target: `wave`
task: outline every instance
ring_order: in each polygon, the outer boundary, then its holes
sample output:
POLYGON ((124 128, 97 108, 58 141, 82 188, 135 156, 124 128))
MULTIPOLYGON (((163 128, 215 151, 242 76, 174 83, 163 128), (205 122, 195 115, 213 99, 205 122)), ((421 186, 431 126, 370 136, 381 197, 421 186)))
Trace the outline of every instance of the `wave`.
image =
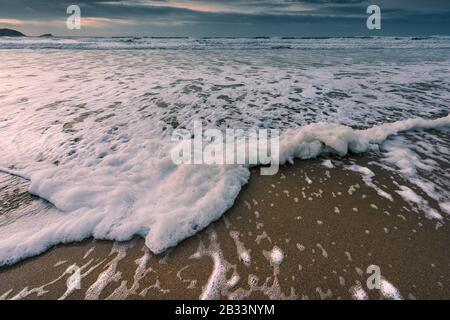
MULTIPOLYGON (((157 140, 146 142, 129 144, 117 154, 106 155, 101 163, 65 164, 32 172, 23 172, 0 168, 4 172, 30 178, 30 192, 54 204, 56 208, 38 215, 25 212, 11 223, 2 225, 0 232, 0 265, 11 264, 24 258, 38 254, 59 243, 78 241, 91 237, 121 241, 128 240, 137 235, 144 237, 147 246, 155 253, 160 253, 200 231, 219 218, 232 206, 242 187, 248 182, 250 171, 247 165, 176 165, 171 161, 170 152, 174 144, 167 141, 157 140)), ((280 138, 280 164, 293 163, 294 159, 309 159, 328 154, 344 156, 350 152, 363 153, 375 149, 389 137, 405 131, 450 127, 450 115, 432 120, 418 118, 388 123, 361 130, 342 125, 327 123, 316 123, 285 131, 280 138)))
POLYGON ((79 37, 58 37, 46 38, 32 37, 22 38, 0 37, 0 49, 53 49, 76 50, 192 50, 268 50, 284 48, 298 50, 354 50, 365 49, 369 50, 378 49, 418 49, 422 48, 443 49, 450 49, 450 37, 438 36, 420 38, 414 37, 339 37, 335 38, 329 37, 281 37, 276 38, 266 37, 244 38, 209 38, 161 37, 79 37))

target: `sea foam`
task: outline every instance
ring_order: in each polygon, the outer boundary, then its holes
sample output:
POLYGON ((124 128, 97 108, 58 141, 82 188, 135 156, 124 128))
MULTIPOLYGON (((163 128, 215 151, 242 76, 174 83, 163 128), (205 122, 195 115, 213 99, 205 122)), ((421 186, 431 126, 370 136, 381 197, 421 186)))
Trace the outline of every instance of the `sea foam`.
MULTIPOLYGON (((30 192, 51 203, 36 200, 30 205, 0 216, 0 265, 9 264, 40 253, 56 244, 77 241, 90 237, 102 239, 127 240, 136 235, 145 237, 147 246, 154 252, 161 252, 204 228, 231 207, 250 174, 249 168, 241 165, 175 165, 169 155, 174 144, 169 137, 176 128, 190 129, 195 121, 201 121, 206 128, 227 129, 275 128, 281 131, 280 158, 282 164, 293 162, 295 158, 307 159, 331 153, 343 156, 349 152, 364 152, 385 147, 391 150, 384 163, 396 164, 403 172, 406 164, 397 160, 398 150, 406 145, 383 144, 388 137, 405 130, 448 127, 448 115, 450 61, 447 52, 450 37, 421 40, 388 38, 358 39, 247 39, 219 40, 183 39, 179 40, 131 39, 5 39, 0 39, 0 166, 4 172, 30 180, 30 192), (281 44, 296 50, 274 50, 281 44), (103 50, 84 50, 97 47, 103 50)), ((445 184, 441 181, 439 204, 446 211, 450 202, 445 184)), ((429 191, 430 187, 417 179, 412 181, 429 191)), ((410 178, 415 179, 417 175, 411 171, 410 178)))
MULTIPOLYGON (((101 239, 127 240, 136 235, 145 237, 147 246, 155 253, 159 253, 201 230, 220 217, 234 202, 241 188, 249 179, 249 168, 242 165, 175 165, 170 158, 170 142, 132 145, 122 150, 121 155, 105 156, 102 162, 95 165, 72 163, 49 168, 30 173, 30 192, 52 203, 57 209, 43 216, 35 217, 27 215, 1 228, 0 259, 1 264, 13 263, 24 257, 34 255, 57 243, 80 240, 90 236, 101 239), (113 161, 119 156, 122 161, 113 161)), ((318 123, 287 131, 281 138, 280 164, 292 163, 295 158, 307 159, 331 153, 343 156, 350 152, 362 153, 375 148, 390 136, 406 130, 436 128, 450 126, 450 115, 436 120, 412 119, 386 124, 363 130, 357 130, 341 125, 318 123)))

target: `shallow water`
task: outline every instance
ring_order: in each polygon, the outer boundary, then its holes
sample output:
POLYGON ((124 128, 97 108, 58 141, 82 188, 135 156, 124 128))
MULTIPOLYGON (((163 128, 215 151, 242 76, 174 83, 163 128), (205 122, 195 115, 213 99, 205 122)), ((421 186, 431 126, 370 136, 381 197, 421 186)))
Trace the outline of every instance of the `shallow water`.
MULTIPOLYGON (((151 253, 142 238, 122 243, 93 240, 58 246, 37 257, 23 260, 13 266, 0 268, 0 299, 232 299, 449 299, 450 260, 447 248, 450 241, 448 217, 441 221, 426 218, 426 209, 409 202, 396 192, 398 185, 406 186, 421 195, 421 189, 405 180, 401 173, 379 168, 377 156, 358 156, 321 158, 296 162, 295 166, 284 166, 277 176, 259 176, 257 169, 253 169, 251 182, 241 192, 234 205, 219 221, 161 255, 151 253), (382 290, 370 290, 366 282, 370 274, 367 270, 372 265, 379 266, 382 277, 382 290), (81 269, 81 289, 67 288, 67 281, 74 274, 66 270, 74 264, 81 269), (371 170, 374 174, 369 183, 364 174, 347 169, 354 166, 371 170), (379 191, 391 195, 392 199, 385 198, 379 191)), ((439 210, 435 203, 429 202, 432 208, 439 210)), ((423 199, 431 201, 424 193, 423 199)))
MULTIPOLYGON (((321 146, 320 152, 305 154, 296 149, 306 140, 285 139, 287 147, 282 151, 295 157, 312 157, 343 144, 345 151, 352 143, 363 144, 365 151, 382 152, 386 158, 378 162, 402 173, 436 202, 433 210, 422 210, 432 218, 440 220, 449 212, 448 172, 439 163, 448 163, 448 143, 428 133, 408 134, 384 143, 384 139, 368 137, 350 129, 363 129, 413 118, 436 119, 448 116, 450 99, 450 58, 447 54, 450 38, 442 37, 419 40, 388 38, 353 39, 282 39, 186 40, 118 39, 1 39, 0 44, 0 129, 1 143, 0 166, 2 170, 31 180, 30 192, 54 204, 53 209, 31 214, 20 212, 10 221, 5 220, 0 228, 0 264, 13 263, 25 257, 37 254, 60 242, 78 241, 91 236, 101 239, 128 240, 137 235, 145 237, 147 246, 154 252, 162 251, 204 228, 230 208, 249 177, 249 169, 242 166, 177 166, 170 160, 171 134, 175 128, 191 129, 195 120, 201 120, 208 128, 279 128, 283 133, 292 128, 293 137, 303 137, 303 127, 309 124, 308 143, 321 146), (440 179, 422 179, 419 170, 431 172, 440 179), (395 158, 400 154, 409 154, 410 163, 395 158), (290 48, 280 48, 280 43, 290 48)), ((407 189, 400 189, 402 195, 423 208, 432 207, 407 189)), ((378 134, 385 130, 395 134, 397 125, 374 130, 378 134)), ((449 120, 444 119, 438 127, 448 126, 449 120)))

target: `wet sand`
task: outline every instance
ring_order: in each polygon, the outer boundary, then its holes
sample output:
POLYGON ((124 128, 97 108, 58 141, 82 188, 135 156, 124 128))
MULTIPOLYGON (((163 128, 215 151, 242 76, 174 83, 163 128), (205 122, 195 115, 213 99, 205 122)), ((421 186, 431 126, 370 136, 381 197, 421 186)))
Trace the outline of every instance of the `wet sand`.
MULTIPOLYGON (((371 164, 368 155, 363 157, 331 158, 333 168, 326 167, 321 159, 297 161, 291 166, 282 167, 276 176, 260 176, 258 168, 253 169, 249 184, 244 187, 233 207, 219 220, 195 236, 186 240, 164 254, 156 256, 147 250, 141 237, 125 243, 118 243, 90 239, 80 243, 56 246, 40 256, 27 259, 14 266, 0 268, 0 299, 24 298, 29 299, 200 299, 354 299, 357 294, 373 299, 450 299, 450 224, 427 219, 424 213, 413 207, 394 191, 398 189, 394 181, 410 186, 402 178, 371 164), (376 190, 365 183, 361 174, 343 168, 353 163, 370 168, 375 174, 373 184, 392 195, 393 201, 379 195, 376 190), (371 265, 380 266, 383 282, 382 290, 366 288, 367 268, 371 265), (71 275, 65 269, 74 264, 81 268, 81 289, 67 290, 66 282, 71 275)), ((15 206, 10 203, 25 205, 37 199, 26 195, 26 182, 1 174, 0 205, 4 214, 12 214, 15 206), (8 192, 1 188, 4 184, 15 185, 16 192, 8 192)))

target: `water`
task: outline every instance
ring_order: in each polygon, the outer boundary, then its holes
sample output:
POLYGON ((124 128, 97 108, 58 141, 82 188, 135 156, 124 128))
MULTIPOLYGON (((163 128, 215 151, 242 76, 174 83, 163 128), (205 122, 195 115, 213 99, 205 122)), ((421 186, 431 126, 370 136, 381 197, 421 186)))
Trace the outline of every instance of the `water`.
POLYGON ((323 153, 381 152, 380 165, 392 166, 434 198, 439 209, 432 209, 428 202, 399 187, 405 197, 427 210, 431 218, 441 220, 450 213, 448 183, 426 179, 417 168, 426 169, 439 176, 447 177, 449 145, 445 139, 436 144, 428 133, 387 139, 389 135, 408 129, 437 127, 441 129, 449 126, 450 81, 448 76, 450 69, 450 37, 424 38, 234 39, 74 38, 0 38, 0 170, 30 180, 30 192, 54 204, 51 210, 23 209, 12 218, 0 215, 0 264, 13 263, 27 256, 38 254, 56 243, 82 240, 90 236, 103 239, 127 240, 136 235, 145 236, 147 245, 153 252, 160 252, 204 228, 231 207, 241 188, 249 179, 249 169, 243 166, 176 166, 170 159, 171 134, 175 128, 191 129, 194 121, 201 120, 207 128, 276 128, 282 131, 282 162, 296 158, 311 158, 323 153), (417 159, 406 164, 398 153, 417 154, 417 159), (412 148, 419 139, 422 150, 412 148))

